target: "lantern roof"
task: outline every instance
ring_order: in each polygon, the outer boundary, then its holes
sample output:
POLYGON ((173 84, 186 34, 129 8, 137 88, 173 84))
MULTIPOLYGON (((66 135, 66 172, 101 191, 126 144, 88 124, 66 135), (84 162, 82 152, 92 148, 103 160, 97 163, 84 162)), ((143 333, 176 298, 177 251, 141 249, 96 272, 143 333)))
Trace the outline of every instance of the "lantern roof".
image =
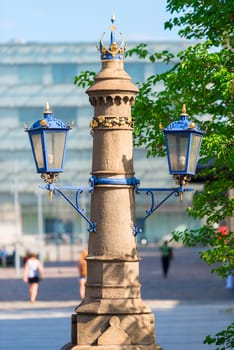
POLYGON ((43 112, 44 117, 34 122, 30 129, 30 130, 43 129, 70 129, 71 127, 64 124, 61 120, 54 118, 48 102, 46 102, 45 107, 44 114, 43 112))
POLYGON ((171 122, 164 130, 166 132, 177 131, 175 132, 185 131, 189 131, 194 132, 199 134, 203 134, 204 132, 199 129, 194 122, 189 121, 188 119, 188 115, 186 111, 186 106, 187 105, 183 104, 182 111, 180 115, 180 120, 171 122))
POLYGON ((105 32, 103 33, 99 42, 99 45, 97 45, 97 48, 100 52, 101 61, 107 61, 112 60, 110 61, 119 60, 123 60, 126 47, 125 46, 125 41, 122 33, 120 33, 120 38, 121 42, 118 46, 115 36, 116 27, 114 23, 115 21, 115 15, 113 14, 111 18, 111 22, 110 31, 111 31, 110 36, 110 40, 108 48, 105 44, 104 45, 103 38, 106 34, 105 32))

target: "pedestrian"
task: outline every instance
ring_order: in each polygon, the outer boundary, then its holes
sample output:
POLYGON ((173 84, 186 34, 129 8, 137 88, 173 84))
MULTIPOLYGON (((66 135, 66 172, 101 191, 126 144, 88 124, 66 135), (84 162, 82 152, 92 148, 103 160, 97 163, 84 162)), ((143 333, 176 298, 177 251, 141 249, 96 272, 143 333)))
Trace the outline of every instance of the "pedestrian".
POLYGON ((6 267, 7 265, 7 259, 8 253, 5 246, 3 246, 0 250, 0 255, 1 263, 2 267, 6 267))
POLYGON ((83 250, 82 250, 77 266, 78 266, 79 278, 79 284, 80 298, 82 301, 85 297, 85 285, 87 277, 87 267, 86 256, 88 255, 88 251, 85 249, 83 250))
POLYGON ((42 278, 43 270, 43 268, 36 254, 32 253, 30 253, 28 258, 25 264, 24 269, 23 279, 25 283, 28 283, 29 287, 29 292, 30 302, 34 304, 37 298, 37 297, 40 279, 42 278))
POLYGON ((164 278, 166 278, 168 274, 168 270, 169 270, 171 260, 173 257, 173 255, 172 248, 168 246, 168 241, 166 240, 160 247, 161 256, 161 260, 163 273, 164 278))

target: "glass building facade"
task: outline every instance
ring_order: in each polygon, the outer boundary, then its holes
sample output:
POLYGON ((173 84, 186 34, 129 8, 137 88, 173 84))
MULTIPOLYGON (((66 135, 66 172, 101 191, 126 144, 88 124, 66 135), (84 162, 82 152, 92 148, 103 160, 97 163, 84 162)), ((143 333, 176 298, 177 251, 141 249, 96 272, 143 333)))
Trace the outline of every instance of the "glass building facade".
MULTIPOLYGON (((73 209, 60 197, 53 198, 52 204, 48 198, 48 192, 38 188, 42 183, 40 176, 36 174, 28 137, 24 130, 26 124, 29 128, 33 122, 41 118, 47 100, 54 115, 68 125, 74 119, 75 125, 69 134, 65 164, 65 171, 60 177, 58 185, 88 186, 91 167, 92 137, 90 133, 89 124, 93 116, 93 110, 89 103, 88 97, 84 90, 74 85, 74 77, 82 71, 87 70, 98 72, 101 68, 99 56, 94 43, 60 44, 46 44, 34 43, 14 44, 10 43, 0 45, 0 162, 0 244, 11 244, 20 237, 23 245, 25 240, 36 239, 38 232, 45 233, 46 240, 52 239, 58 235, 68 241, 75 242, 85 241, 87 237, 87 226, 73 209)), ((197 226, 200 222, 195 222, 187 217, 185 210, 191 202, 191 194, 186 194, 181 205, 177 198, 173 198, 144 223, 143 217, 149 205, 149 198, 142 194, 136 197, 137 207, 137 223, 144 228, 144 234, 150 242, 154 242, 171 233, 174 229, 197 226)), ((147 159, 145 149, 134 149, 135 176, 139 178, 143 187, 170 187, 174 186, 167 168, 167 163, 165 159, 147 159)), ((132 57, 125 59, 125 69, 135 83, 144 81, 149 75, 160 73, 169 68, 163 63, 152 64, 132 57)), ((156 42, 149 44, 153 51, 167 49, 177 53, 187 45, 183 42, 172 42, 164 43, 156 42)), ((89 213, 90 194, 84 194, 82 200, 82 206, 89 213)), ((135 43, 128 43, 128 47, 133 47, 135 43)))

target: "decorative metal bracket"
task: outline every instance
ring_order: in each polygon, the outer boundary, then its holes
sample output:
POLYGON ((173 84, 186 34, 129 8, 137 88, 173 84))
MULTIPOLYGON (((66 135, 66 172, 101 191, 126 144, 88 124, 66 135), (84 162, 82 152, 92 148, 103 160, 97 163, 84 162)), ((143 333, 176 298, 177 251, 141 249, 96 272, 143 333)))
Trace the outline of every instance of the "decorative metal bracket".
POLYGON ((39 186, 48 190, 49 190, 50 194, 50 198, 52 198, 52 194, 59 194, 74 208, 89 225, 89 227, 88 231, 91 232, 96 232, 96 223, 92 222, 85 214, 83 209, 80 207, 79 203, 80 195, 85 191, 92 193, 94 189, 91 182, 91 187, 69 187, 71 186, 65 187, 57 187, 50 183, 49 183, 45 186, 39 186), (65 191, 76 191, 75 203, 63 192, 65 191))
MULTIPOLYGON (((40 187, 48 190, 51 199, 53 194, 60 194, 81 216, 89 225, 88 232, 96 232, 96 223, 93 222, 88 218, 79 204, 80 195, 85 191, 92 193, 96 185, 123 185, 130 186, 134 187, 135 193, 140 195, 141 191, 150 196, 151 202, 150 209, 146 211, 146 215, 143 220, 145 221, 151 215, 165 202, 173 195, 178 196, 182 199, 182 193, 187 192, 193 191, 193 189, 181 186, 174 188, 139 188, 140 182, 136 177, 128 178, 100 178, 93 176, 89 179, 90 187, 73 187, 69 186, 65 187, 56 187, 53 183, 49 183, 45 186, 40 186, 40 187), (169 192, 159 203, 155 205, 155 197, 154 192, 169 192), (76 198, 74 203, 63 191, 76 191, 76 198)), ((143 230, 135 225, 132 229, 134 237, 143 230)))
MULTIPOLYGON (((150 196, 151 200, 150 210, 146 210, 146 215, 143 220, 145 221, 149 216, 150 216, 164 203, 174 194, 175 196, 179 196, 182 201, 182 196, 184 192, 190 192, 194 190, 191 188, 186 188, 182 186, 181 186, 174 188, 139 188, 137 185, 135 188, 135 192, 136 194, 140 194, 140 192, 145 192, 145 194, 150 196), (155 204, 155 197, 154 192, 170 192, 157 204, 155 204)), ((133 235, 137 236, 137 234, 142 232, 142 229, 137 227, 138 226, 134 226, 133 229, 133 235)))

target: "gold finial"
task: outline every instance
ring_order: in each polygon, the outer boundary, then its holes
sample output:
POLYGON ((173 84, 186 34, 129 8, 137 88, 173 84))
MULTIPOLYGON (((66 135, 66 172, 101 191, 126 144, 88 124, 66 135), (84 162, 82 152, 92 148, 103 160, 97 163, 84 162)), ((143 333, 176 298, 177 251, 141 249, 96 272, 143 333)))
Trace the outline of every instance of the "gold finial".
POLYGON ((186 114, 186 104, 183 104, 182 109, 182 113, 185 114, 186 114))
POLYGON ((50 111, 50 107, 48 101, 46 101, 44 114, 53 113, 50 111))
POLYGON ((189 128, 192 129, 196 127, 196 124, 193 122, 192 121, 189 125, 189 128))
POLYGON ((186 111, 186 104, 183 104, 182 109, 181 116, 188 116, 188 115, 186 111))
POLYGON ((49 200, 52 200, 53 198, 53 190, 49 190, 49 200))
POLYGON ((113 31, 117 30, 116 29, 116 25, 115 27, 114 23, 116 19, 115 15, 113 12, 111 19, 112 25, 110 26, 110 30, 113 31))
POLYGON ((164 128, 161 122, 160 121, 159 128, 161 130, 165 129, 164 128))
POLYGON ((73 119, 70 123, 69 128, 73 129, 71 128, 73 128, 75 123, 73 119))
POLYGON ((40 124, 42 127, 46 127, 47 125, 47 120, 46 119, 42 119, 40 122, 40 124))

